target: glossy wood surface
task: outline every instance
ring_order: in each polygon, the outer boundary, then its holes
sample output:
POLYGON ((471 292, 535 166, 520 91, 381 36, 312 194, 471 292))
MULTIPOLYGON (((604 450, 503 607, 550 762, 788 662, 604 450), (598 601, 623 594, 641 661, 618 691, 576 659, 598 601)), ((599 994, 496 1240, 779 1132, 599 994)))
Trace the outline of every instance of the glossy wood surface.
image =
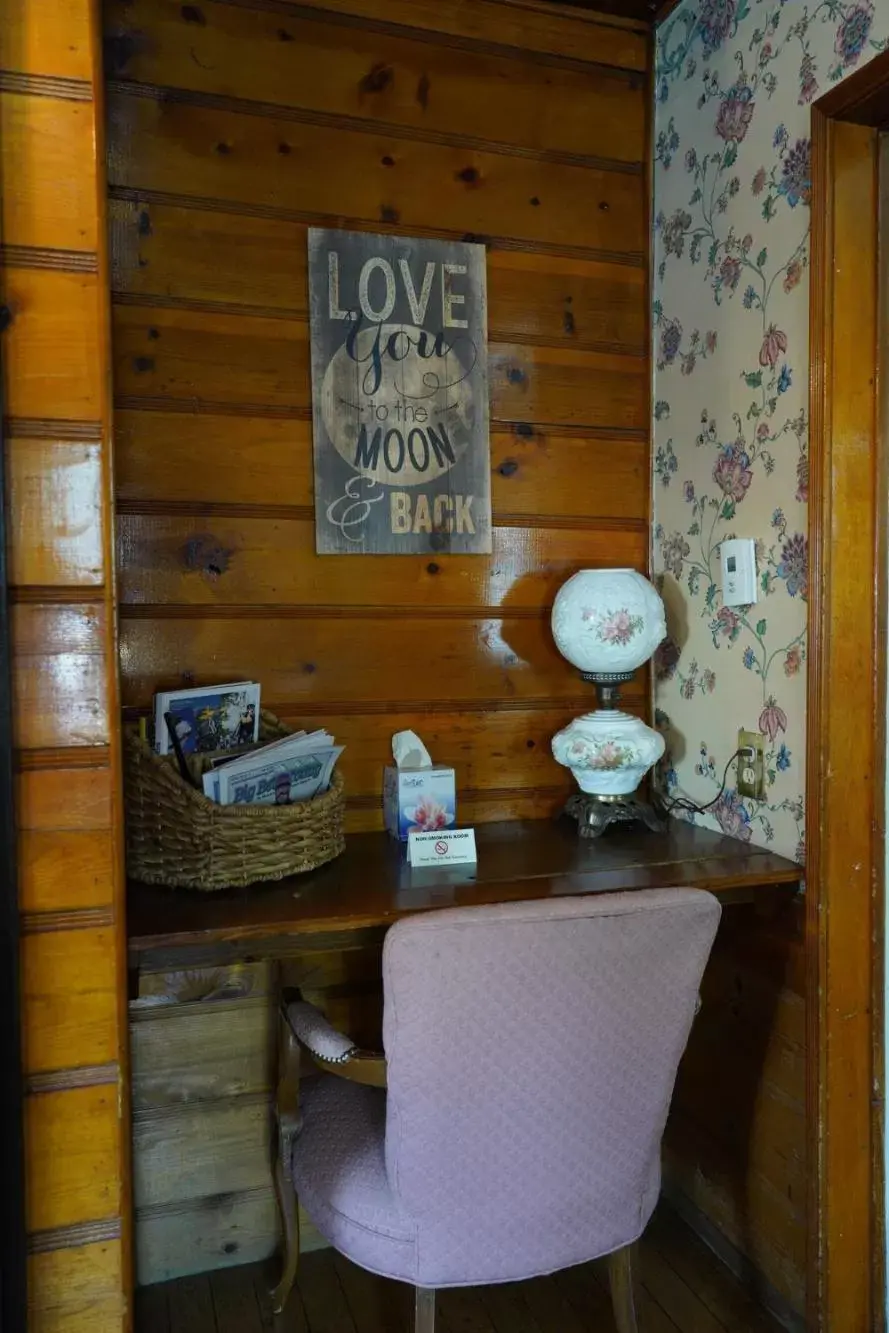
MULTIPOLYGON (((552 645, 547 615, 558 586, 579 567, 648 566, 648 400, 645 158, 647 57, 645 34, 626 24, 538 3, 387 3, 385 11, 359 0, 285 7, 111 0, 106 9, 109 92, 109 165, 123 698, 130 719, 148 707, 155 689, 224 678, 258 678, 269 706, 294 725, 318 716, 344 740, 349 830, 380 828, 379 791, 391 733, 404 723, 422 732, 437 759, 457 765, 461 813, 475 822, 552 814, 571 782, 550 755, 549 736, 589 703, 586 690, 552 645), (318 559, 314 554, 305 237, 309 225, 482 240, 487 245, 494 531, 491 557, 398 557, 318 559)), ((624 694, 633 712, 646 708, 643 672, 624 694)))
POLYGON ((478 866, 414 870, 406 864, 404 847, 384 834, 352 835, 341 858, 320 870, 275 884, 211 895, 165 890, 139 884, 130 885, 128 923, 131 958, 158 949, 324 934, 385 926, 413 912, 438 908, 632 889, 686 886, 709 890, 729 901, 745 898, 762 886, 797 884, 801 870, 785 858, 674 820, 663 836, 619 829, 596 843, 580 839, 573 821, 495 823, 477 830, 478 866))
POLYGON ((124 1333, 131 1325, 125 1000, 118 753, 119 711, 111 547, 111 405, 101 65, 97 5, 90 0, 9 0, 0 23, 0 174, 3 184, 0 298, 9 315, 3 334, 4 454, 7 488, 6 533, 12 598, 12 689, 15 722, 18 901, 22 916, 21 978, 26 1096, 25 1119, 30 1333, 124 1333))
POLYGON ((352 30, 322 11, 275 12, 227 6, 215 0, 201 0, 202 22, 192 22, 189 47, 182 42, 181 6, 173 0, 112 5, 110 76, 156 86, 172 86, 219 97, 234 96, 291 108, 299 119, 307 114, 348 115, 360 123, 384 120, 389 127, 426 137, 483 136, 528 151, 602 157, 637 164, 645 153, 645 114, 629 80, 619 69, 592 81, 582 68, 542 64, 527 55, 468 49, 457 67, 449 49, 382 26, 375 40, 376 76, 369 77, 365 55, 352 30), (154 39, 150 44, 130 42, 129 33, 150 28, 154 39), (489 102, 492 85, 498 92, 481 127, 476 108, 489 102), (608 152, 603 152, 599 130, 608 132, 608 152))
MULTIPOLYGON (((885 655, 887 454, 880 423, 879 386, 886 343, 879 344, 879 202, 879 135, 874 127, 846 123, 857 118, 859 98, 873 97, 875 75, 863 71, 813 112, 813 243, 812 250, 810 547, 813 573, 809 662, 808 861, 808 915, 810 1020, 809 1147, 819 1167, 811 1179, 809 1325, 814 1330, 843 1328, 855 1333, 885 1326, 882 1178, 883 1132, 884 875, 886 662, 885 655)), ((889 66, 877 67, 889 93, 889 66)))

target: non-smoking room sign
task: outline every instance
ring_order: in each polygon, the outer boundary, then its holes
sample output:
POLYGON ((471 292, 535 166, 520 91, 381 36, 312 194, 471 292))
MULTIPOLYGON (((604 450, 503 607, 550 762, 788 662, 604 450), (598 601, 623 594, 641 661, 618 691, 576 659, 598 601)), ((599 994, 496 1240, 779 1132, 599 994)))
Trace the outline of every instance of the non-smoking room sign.
POLYGON ((491 552, 490 465, 486 324, 485 249, 480 245, 310 228, 308 239, 316 522, 316 548, 319 553, 487 553, 491 552))

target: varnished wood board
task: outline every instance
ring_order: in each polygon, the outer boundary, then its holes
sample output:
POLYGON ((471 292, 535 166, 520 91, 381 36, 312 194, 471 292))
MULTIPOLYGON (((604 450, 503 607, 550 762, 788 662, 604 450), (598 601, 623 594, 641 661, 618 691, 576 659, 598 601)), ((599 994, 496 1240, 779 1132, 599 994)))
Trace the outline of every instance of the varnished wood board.
MULTIPOLYGON (((117 411, 116 416, 116 481, 121 512, 200 512, 211 514, 215 509, 232 517, 258 510, 271 516, 293 505, 308 512, 312 506, 311 427, 309 420, 237 417, 191 412, 185 403, 176 411, 117 411), (174 452, 179 466, 170 469, 165 460, 174 452)), ((608 519, 615 528, 624 520, 638 531, 645 529, 648 477, 648 442, 641 438, 599 438, 581 433, 566 435, 522 423, 510 430, 493 431, 491 438, 492 494, 495 525, 519 516, 543 526, 581 526, 571 520, 608 519)))
POLYGON ((23 748, 105 745, 109 738, 105 665, 104 608, 99 604, 54 604, 16 605, 12 615, 12 666, 16 746, 23 748))
POLYGON ((242 8, 201 0, 199 23, 175 1, 118 3, 107 9, 109 75, 145 83, 181 87, 218 97, 238 97, 292 108, 296 113, 394 127, 426 137, 478 139, 545 154, 560 153, 640 163, 645 155, 644 101, 639 89, 621 73, 599 72, 595 78, 576 68, 546 65, 518 52, 465 49, 457 59, 452 48, 381 28, 346 27, 324 15, 296 9, 293 14, 242 8))
MULTIPOLYGON (((109 204, 112 253, 112 287, 119 298, 173 305, 206 304, 230 310, 303 318, 307 317, 306 224, 162 203, 112 198, 109 204)), ((551 255, 487 247, 489 328, 497 341, 525 340, 590 347, 597 345, 643 354, 646 343, 645 276, 643 267, 551 255)))
POLYGON ((12 585, 52 587, 101 584, 104 578, 101 520, 101 446, 76 442, 11 437, 7 445, 9 579, 12 585), (46 533, 46 514, 53 514, 53 532, 46 533))
MULTIPOLYGON (((151 400, 161 409, 236 412, 240 415, 308 415, 311 405, 308 326, 304 321, 120 305, 113 311, 115 388, 119 406, 151 405, 151 400)), ((560 347, 494 343, 488 348, 492 424, 523 422, 558 428, 643 432, 648 424, 644 358, 560 347)))
POLYGON ((25 1113, 26 1165, 26 1213, 30 1231, 43 1231, 118 1216, 121 1208, 119 1089, 112 1084, 31 1095, 27 1100, 25 1113))
POLYGON ((22 92, 0 91, 0 160, 5 181, 16 185, 3 191, 2 234, 5 246, 27 246, 95 252, 97 241, 97 224, 92 170, 94 166, 93 107, 87 102, 55 99, 22 92))
POLYGON ((405 235, 420 228, 449 233, 504 234, 520 242, 584 248, 637 259, 645 250, 643 178, 639 175, 500 154, 476 148, 407 139, 378 130, 372 133, 321 124, 303 124, 281 115, 260 116, 177 100, 175 96, 134 96, 135 88, 113 92, 108 101, 109 182, 113 185, 231 202, 317 220, 362 218, 397 223, 405 235))
POLYGON ((117 1333, 125 1317, 122 1293, 122 1260, 120 1239, 115 1239, 33 1254, 28 1259, 29 1296, 28 1333, 117 1333))
POLYGON ((492 560, 479 560, 470 554, 453 555, 434 547, 424 555, 379 555, 371 562, 333 562, 324 567, 323 579, 313 558, 315 543, 314 525, 308 520, 215 517, 146 517, 124 514, 118 518, 118 564, 122 604, 178 604, 310 607, 314 605, 350 607, 382 605, 419 609, 431 603, 439 608, 534 607, 549 608, 561 584, 578 569, 621 567, 646 568, 648 540, 644 531, 590 526, 574 529, 494 528, 492 560))

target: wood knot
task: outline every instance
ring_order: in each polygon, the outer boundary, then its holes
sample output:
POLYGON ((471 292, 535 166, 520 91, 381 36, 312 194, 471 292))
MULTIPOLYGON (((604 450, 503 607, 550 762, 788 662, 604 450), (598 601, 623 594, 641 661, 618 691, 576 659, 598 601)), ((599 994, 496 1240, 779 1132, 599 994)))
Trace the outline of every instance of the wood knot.
POLYGON ((430 89, 431 85, 427 75, 423 73, 418 81, 416 92, 416 99, 418 103, 424 111, 427 109, 430 89))
POLYGON ((395 161, 392 156, 387 154, 381 158, 381 164, 385 167, 389 168, 395 166, 395 161))
POLYGON ((507 370, 507 379, 509 383, 516 385, 522 384, 526 382, 526 374, 521 368, 513 366, 507 370))
POLYGON ((215 145, 215 151, 221 155, 229 155, 232 151, 231 145, 223 141, 215 145))
POLYGON ((571 335, 575 334, 575 319, 573 314, 570 310, 566 310, 563 315, 563 327, 566 334, 571 335))
POLYGON ((606 213, 610 211, 610 203, 606 200, 600 201, 598 206, 599 210, 606 213))
POLYGON ((231 561, 232 551, 227 549, 211 534, 199 534, 190 538, 185 544, 182 553, 183 564, 189 572, 199 573, 214 581, 226 573, 231 561))
POLYGON ((530 205, 536 207, 540 206, 540 201, 539 197, 535 195, 531 197, 529 201, 530 205))
POLYGON ((286 42, 291 42, 295 39, 290 32, 283 28, 279 28, 276 34, 279 41, 286 42))
POLYGON ((380 211, 380 216, 382 221, 387 223, 394 224, 398 223, 400 216, 398 210, 390 206, 382 205, 380 211))
POLYGON ((506 478, 513 476, 518 471, 519 465, 515 459, 507 458, 500 465, 498 469, 499 474, 506 478))
POLYGON ((188 23, 196 24, 200 26, 206 26, 206 18, 202 11, 198 6, 190 4, 183 4, 180 11, 183 20, 188 23))
POLYGON ((155 361, 153 357, 145 356, 138 356, 133 359, 133 364, 134 370, 138 373, 146 373, 155 369, 155 361))
POLYGON ((480 174, 477 168, 470 165, 463 168, 455 174, 455 178, 468 186, 472 187, 480 184, 480 174))
POLYGON ((382 62, 378 62, 372 66, 360 81, 358 86, 361 94, 375 94, 383 91, 393 82, 394 72, 390 66, 382 62))
POLYGON ((514 424, 514 431, 515 435, 521 438, 533 438, 534 434, 534 428, 530 423, 521 421, 514 424))
POLYGON ((0 332, 4 332, 10 328, 14 320, 14 313, 10 306, 3 304, 0 308, 0 332))
POLYGON ((146 208, 139 211, 138 222, 138 234, 143 237, 147 237, 152 235, 152 225, 149 211, 146 208))
POLYGON ((427 572, 431 575, 437 575, 440 571, 440 567, 436 562, 431 562, 426 566, 427 572))

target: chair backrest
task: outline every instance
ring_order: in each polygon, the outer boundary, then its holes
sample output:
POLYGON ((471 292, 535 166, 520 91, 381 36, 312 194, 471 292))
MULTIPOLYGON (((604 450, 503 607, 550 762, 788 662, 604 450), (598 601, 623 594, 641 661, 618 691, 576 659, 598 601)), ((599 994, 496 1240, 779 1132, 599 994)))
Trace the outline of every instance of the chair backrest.
POLYGON ((384 952, 384 1042, 388 1067, 386 1162, 391 1187, 417 1226, 421 1285, 480 1283, 523 1278, 585 1261, 638 1238, 657 1201, 660 1184, 660 1145, 679 1063, 693 1019, 699 985, 721 912, 715 897, 702 892, 678 888, 424 913, 395 924, 387 936, 384 952))

